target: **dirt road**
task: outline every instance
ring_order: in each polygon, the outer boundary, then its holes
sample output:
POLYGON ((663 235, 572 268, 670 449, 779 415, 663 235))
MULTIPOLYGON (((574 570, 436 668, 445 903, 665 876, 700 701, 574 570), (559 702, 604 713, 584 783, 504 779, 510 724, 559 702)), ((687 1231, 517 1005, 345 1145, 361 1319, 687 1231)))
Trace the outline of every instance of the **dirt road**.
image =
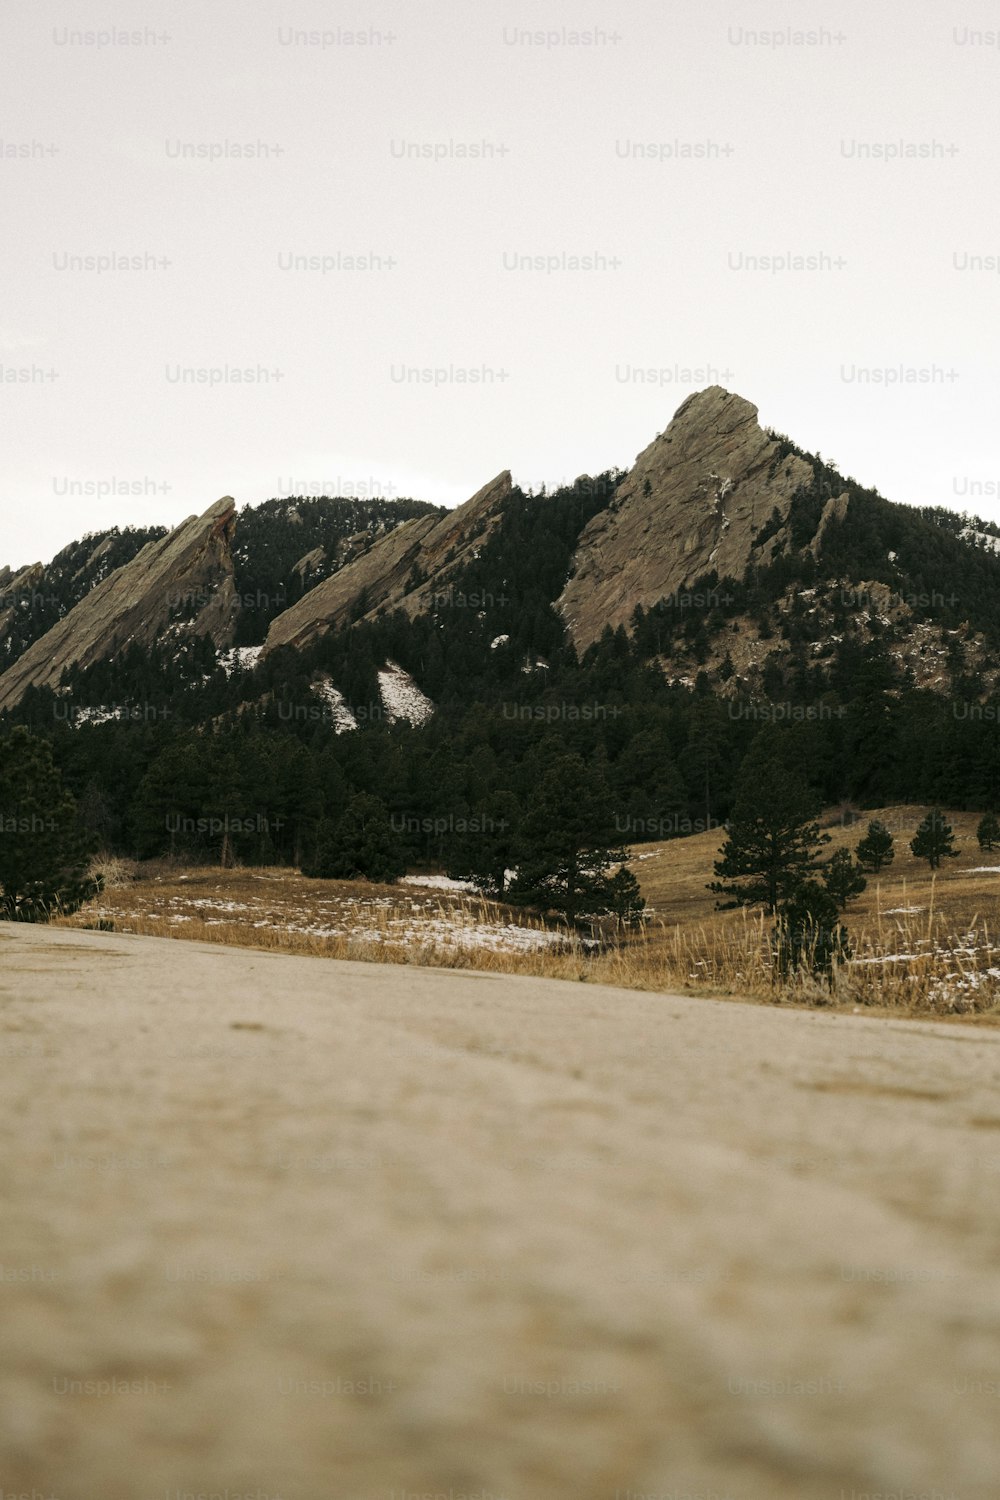
POLYGON ((847 1500, 888 1493, 996 1500, 1000 1484, 1000 1031, 769 1009, 528 979, 313 960, 145 938, 0 926, 0 1049, 3 1059, 0 1172, 0 1489, 77 1500, 174 1500, 186 1494, 281 1496, 286 1500, 622 1499, 847 1500))

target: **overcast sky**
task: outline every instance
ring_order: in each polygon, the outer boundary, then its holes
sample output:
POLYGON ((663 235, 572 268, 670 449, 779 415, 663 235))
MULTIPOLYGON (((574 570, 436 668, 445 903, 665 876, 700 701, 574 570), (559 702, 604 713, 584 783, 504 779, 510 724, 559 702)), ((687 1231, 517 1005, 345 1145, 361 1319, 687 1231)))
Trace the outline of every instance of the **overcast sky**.
POLYGON ((983 3, 805 5, 543 0, 386 0, 324 5, 312 0, 5 0, 0 15, 0 167, 5 225, 0 303, 1 565, 44 559, 82 532, 113 524, 174 523, 229 492, 242 504, 289 492, 406 494, 454 505, 506 466, 525 487, 630 463, 691 391, 716 381, 752 400, 771 424, 896 500, 968 508, 1000 520, 998 124, 1000 120, 1000 11, 983 3), (808 268, 760 269, 761 257, 813 257, 808 268))

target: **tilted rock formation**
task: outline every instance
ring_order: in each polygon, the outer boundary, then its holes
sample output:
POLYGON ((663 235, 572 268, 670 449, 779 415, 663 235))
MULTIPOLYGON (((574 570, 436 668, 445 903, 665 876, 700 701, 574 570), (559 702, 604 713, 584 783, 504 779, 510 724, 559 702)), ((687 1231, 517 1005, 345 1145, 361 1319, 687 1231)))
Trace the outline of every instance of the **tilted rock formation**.
POLYGON ((747 564, 770 557, 775 538, 757 550, 754 539, 776 509, 786 519, 794 492, 814 476, 810 465, 793 454, 781 458, 778 442, 758 426, 756 406, 716 385, 687 398, 668 426, 640 455, 618 489, 613 504, 593 518, 582 532, 569 579, 557 603, 578 648, 595 642, 606 625, 628 627, 636 604, 649 608, 684 589, 714 568, 722 576, 742 577, 747 564))
POLYGON ((209 634, 218 646, 230 643, 239 609, 230 548, 235 525, 235 501, 225 496, 198 517, 191 516, 167 536, 148 543, 131 561, 110 574, 37 641, 0 678, 0 711, 16 705, 30 686, 57 687, 64 667, 76 664, 84 668, 109 658, 132 640, 150 646, 168 632, 175 638, 209 634))
POLYGON ((432 515, 413 518, 384 536, 359 557, 345 565, 272 621, 267 637, 266 652, 284 645, 305 646, 331 629, 352 621, 403 608, 412 618, 433 608, 433 595, 446 591, 449 577, 470 560, 499 517, 512 488, 510 471, 503 472, 457 509, 442 516, 432 515), (414 582, 414 569, 421 582, 414 582))
POLYGON ((323 546, 317 546, 309 551, 294 564, 292 572, 297 574, 303 580, 318 569, 324 566, 327 560, 327 552, 323 546))

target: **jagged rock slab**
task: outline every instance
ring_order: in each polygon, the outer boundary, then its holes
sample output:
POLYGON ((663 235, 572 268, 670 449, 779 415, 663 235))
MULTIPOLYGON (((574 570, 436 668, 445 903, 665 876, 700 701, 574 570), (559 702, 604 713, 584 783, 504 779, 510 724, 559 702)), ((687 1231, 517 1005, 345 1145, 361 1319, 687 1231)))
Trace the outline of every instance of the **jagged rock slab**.
POLYGON ((398 527, 306 594, 271 623, 265 649, 269 651, 284 645, 303 647, 333 628, 361 618, 373 619, 377 614, 403 608, 411 617, 432 609, 432 595, 447 588, 447 579, 468 561, 501 515, 512 488, 510 471, 504 471, 457 509, 442 516, 417 517, 398 527), (423 580, 417 585, 412 582, 415 568, 423 580))
POLYGON ((230 547, 235 526, 235 501, 224 496, 200 516, 191 516, 165 537, 149 542, 133 559, 98 584, 48 632, 33 644, 0 678, 0 711, 16 706, 30 686, 56 688, 65 667, 76 664, 84 668, 109 658, 132 640, 150 646, 169 631, 177 638, 209 634, 219 647, 230 643, 239 609, 230 547))
POLYGON ((714 568, 720 576, 740 576, 755 557, 755 537, 776 510, 786 519, 794 492, 814 477, 811 466, 793 454, 779 460, 778 442, 758 425, 756 406, 716 385, 687 398, 668 426, 639 456, 618 490, 613 504, 593 518, 582 532, 568 581, 558 604, 578 648, 597 640, 606 625, 628 627, 636 604, 649 608, 684 589, 714 568))

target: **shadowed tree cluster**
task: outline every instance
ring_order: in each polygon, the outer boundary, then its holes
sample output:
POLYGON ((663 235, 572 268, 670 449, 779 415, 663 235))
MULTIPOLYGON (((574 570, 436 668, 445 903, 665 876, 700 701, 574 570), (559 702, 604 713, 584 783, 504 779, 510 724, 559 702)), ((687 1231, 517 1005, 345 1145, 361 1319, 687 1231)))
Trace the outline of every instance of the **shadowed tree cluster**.
POLYGON ((72 912, 98 891, 98 883, 85 875, 93 846, 78 824, 75 800, 65 788, 48 743, 19 726, 0 742, 0 918, 13 921, 47 921, 52 914, 72 912))

